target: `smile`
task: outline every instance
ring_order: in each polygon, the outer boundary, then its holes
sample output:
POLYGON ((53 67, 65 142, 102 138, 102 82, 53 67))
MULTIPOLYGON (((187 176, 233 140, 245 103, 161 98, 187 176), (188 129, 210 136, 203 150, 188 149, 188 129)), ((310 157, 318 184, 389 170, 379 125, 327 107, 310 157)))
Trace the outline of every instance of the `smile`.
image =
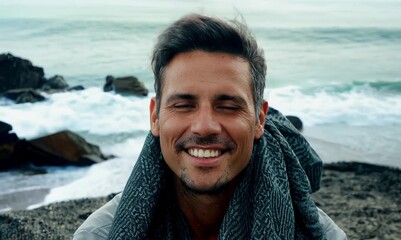
POLYGON ((192 148, 188 150, 188 152, 191 156, 201 158, 212 158, 217 157, 221 155, 221 151, 220 150, 206 149, 202 149, 192 148))

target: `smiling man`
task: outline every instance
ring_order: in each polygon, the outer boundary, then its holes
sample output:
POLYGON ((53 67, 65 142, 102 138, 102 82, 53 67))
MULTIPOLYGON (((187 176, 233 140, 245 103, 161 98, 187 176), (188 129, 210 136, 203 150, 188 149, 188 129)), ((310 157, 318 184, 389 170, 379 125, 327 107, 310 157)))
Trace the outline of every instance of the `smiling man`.
MULTIPOLYGON (((182 192, 186 190, 203 195, 221 190, 228 187, 233 190, 237 184, 233 179, 248 165, 252 151, 254 139, 259 139, 263 133, 263 127, 267 109, 266 101, 256 117, 252 94, 249 63, 240 56, 224 53, 196 50, 179 54, 166 66, 164 74, 163 97, 160 102, 160 109, 158 110, 156 99, 152 99, 150 108, 152 132, 154 136, 160 137, 160 143, 163 157, 169 167, 176 175, 176 185, 182 192)), ((232 193, 226 193, 224 197, 230 199, 232 193)))
POLYGON ((269 104, 263 98, 265 83, 266 66, 263 53, 244 25, 237 22, 229 23, 217 19, 199 15, 189 15, 175 22, 160 35, 153 53, 152 66, 155 78, 155 96, 150 103, 150 117, 151 131, 146 140, 142 151, 124 190, 109 203, 90 216, 74 235, 74 239, 308 239, 346 239, 345 234, 331 219, 317 208, 310 196, 311 186, 319 185, 314 177, 321 169, 307 164, 310 159, 318 159, 299 133, 284 120, 266 119, 269 104), (297 154, 299 150, 293 150, 293 145, 297 149, 307 149, 307 154, 297 154), (291 141, 292 136, 296 136, 298 141, 291 141))

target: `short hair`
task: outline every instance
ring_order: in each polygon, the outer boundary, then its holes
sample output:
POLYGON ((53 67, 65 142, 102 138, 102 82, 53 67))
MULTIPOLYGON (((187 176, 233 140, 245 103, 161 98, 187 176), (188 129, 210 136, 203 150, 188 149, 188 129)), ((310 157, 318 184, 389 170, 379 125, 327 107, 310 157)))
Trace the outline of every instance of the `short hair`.
POLYGON ((256 117, 259 115, 260 107, 263 102, 263 96, 265 85, 266 66, 263 49, 259 48, 255 39, 251 34, 245 23, 234 20, 227 22, 214 18, 197 14, 190 14, 179 19, 162 32, 159 36, 153 51, 152 60, 152 68, 155 80, 154 87, 156 95, 156 107, 157 115, 159 114, 162 95, 163 81, 164 70, 167 64, 178 54, 197 50, 201 50, 209 52, 221 52, 240 56, 248 61, 250 65, 251 88, 253 92, 253 100, 255 107, 256 117))

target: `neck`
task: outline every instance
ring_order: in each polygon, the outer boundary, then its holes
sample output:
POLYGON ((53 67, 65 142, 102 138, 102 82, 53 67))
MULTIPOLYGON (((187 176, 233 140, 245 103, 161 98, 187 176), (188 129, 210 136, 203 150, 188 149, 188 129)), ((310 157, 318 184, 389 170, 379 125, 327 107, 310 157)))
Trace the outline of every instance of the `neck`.
POLYGON ((175 178, 176 195, 180 209, 182 210, 192 230, 193 239, 217 239, 220 227, 235 189, 238 183, 237 179, 232 180, 224 190, 220 193, 211 195, 203 194, 198 194, 188 191, 181 183, 177 176, 175 178))

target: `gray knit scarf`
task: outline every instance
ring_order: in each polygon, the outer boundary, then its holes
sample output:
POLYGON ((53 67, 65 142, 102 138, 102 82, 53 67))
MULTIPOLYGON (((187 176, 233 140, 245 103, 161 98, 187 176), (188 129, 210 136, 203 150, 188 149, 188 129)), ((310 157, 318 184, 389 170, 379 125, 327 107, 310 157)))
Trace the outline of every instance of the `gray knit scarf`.
MULTIPOLYGON (((323 231, 319 222, 317 210, 310 194, 311 190, 308 178, 296 154, 287 140, 276 126, 282 122, 274 119, 267 119, 263 137, 255 142, 250 162, 241 175, 242 179, 234 193, 220 228, 219 239, 325 239, 323 231)), ((176 203, 171 171, 165 163, 161 154, 159 139, 149 133, 147 137, 140 155, 124 190, 108 239, 191 239, 191 234, 189 226, 183 214, 176 203)), ((304 165, 309 169, 322 164, 318 157, 313 161, 313 155, 306 160, 304 165)), ((299 138, 300 134, 286 123, 281 127, 289 136, 291 132, 299 138)), ((299 146, 298 152, 304 154, 310 145, 299 146)))

